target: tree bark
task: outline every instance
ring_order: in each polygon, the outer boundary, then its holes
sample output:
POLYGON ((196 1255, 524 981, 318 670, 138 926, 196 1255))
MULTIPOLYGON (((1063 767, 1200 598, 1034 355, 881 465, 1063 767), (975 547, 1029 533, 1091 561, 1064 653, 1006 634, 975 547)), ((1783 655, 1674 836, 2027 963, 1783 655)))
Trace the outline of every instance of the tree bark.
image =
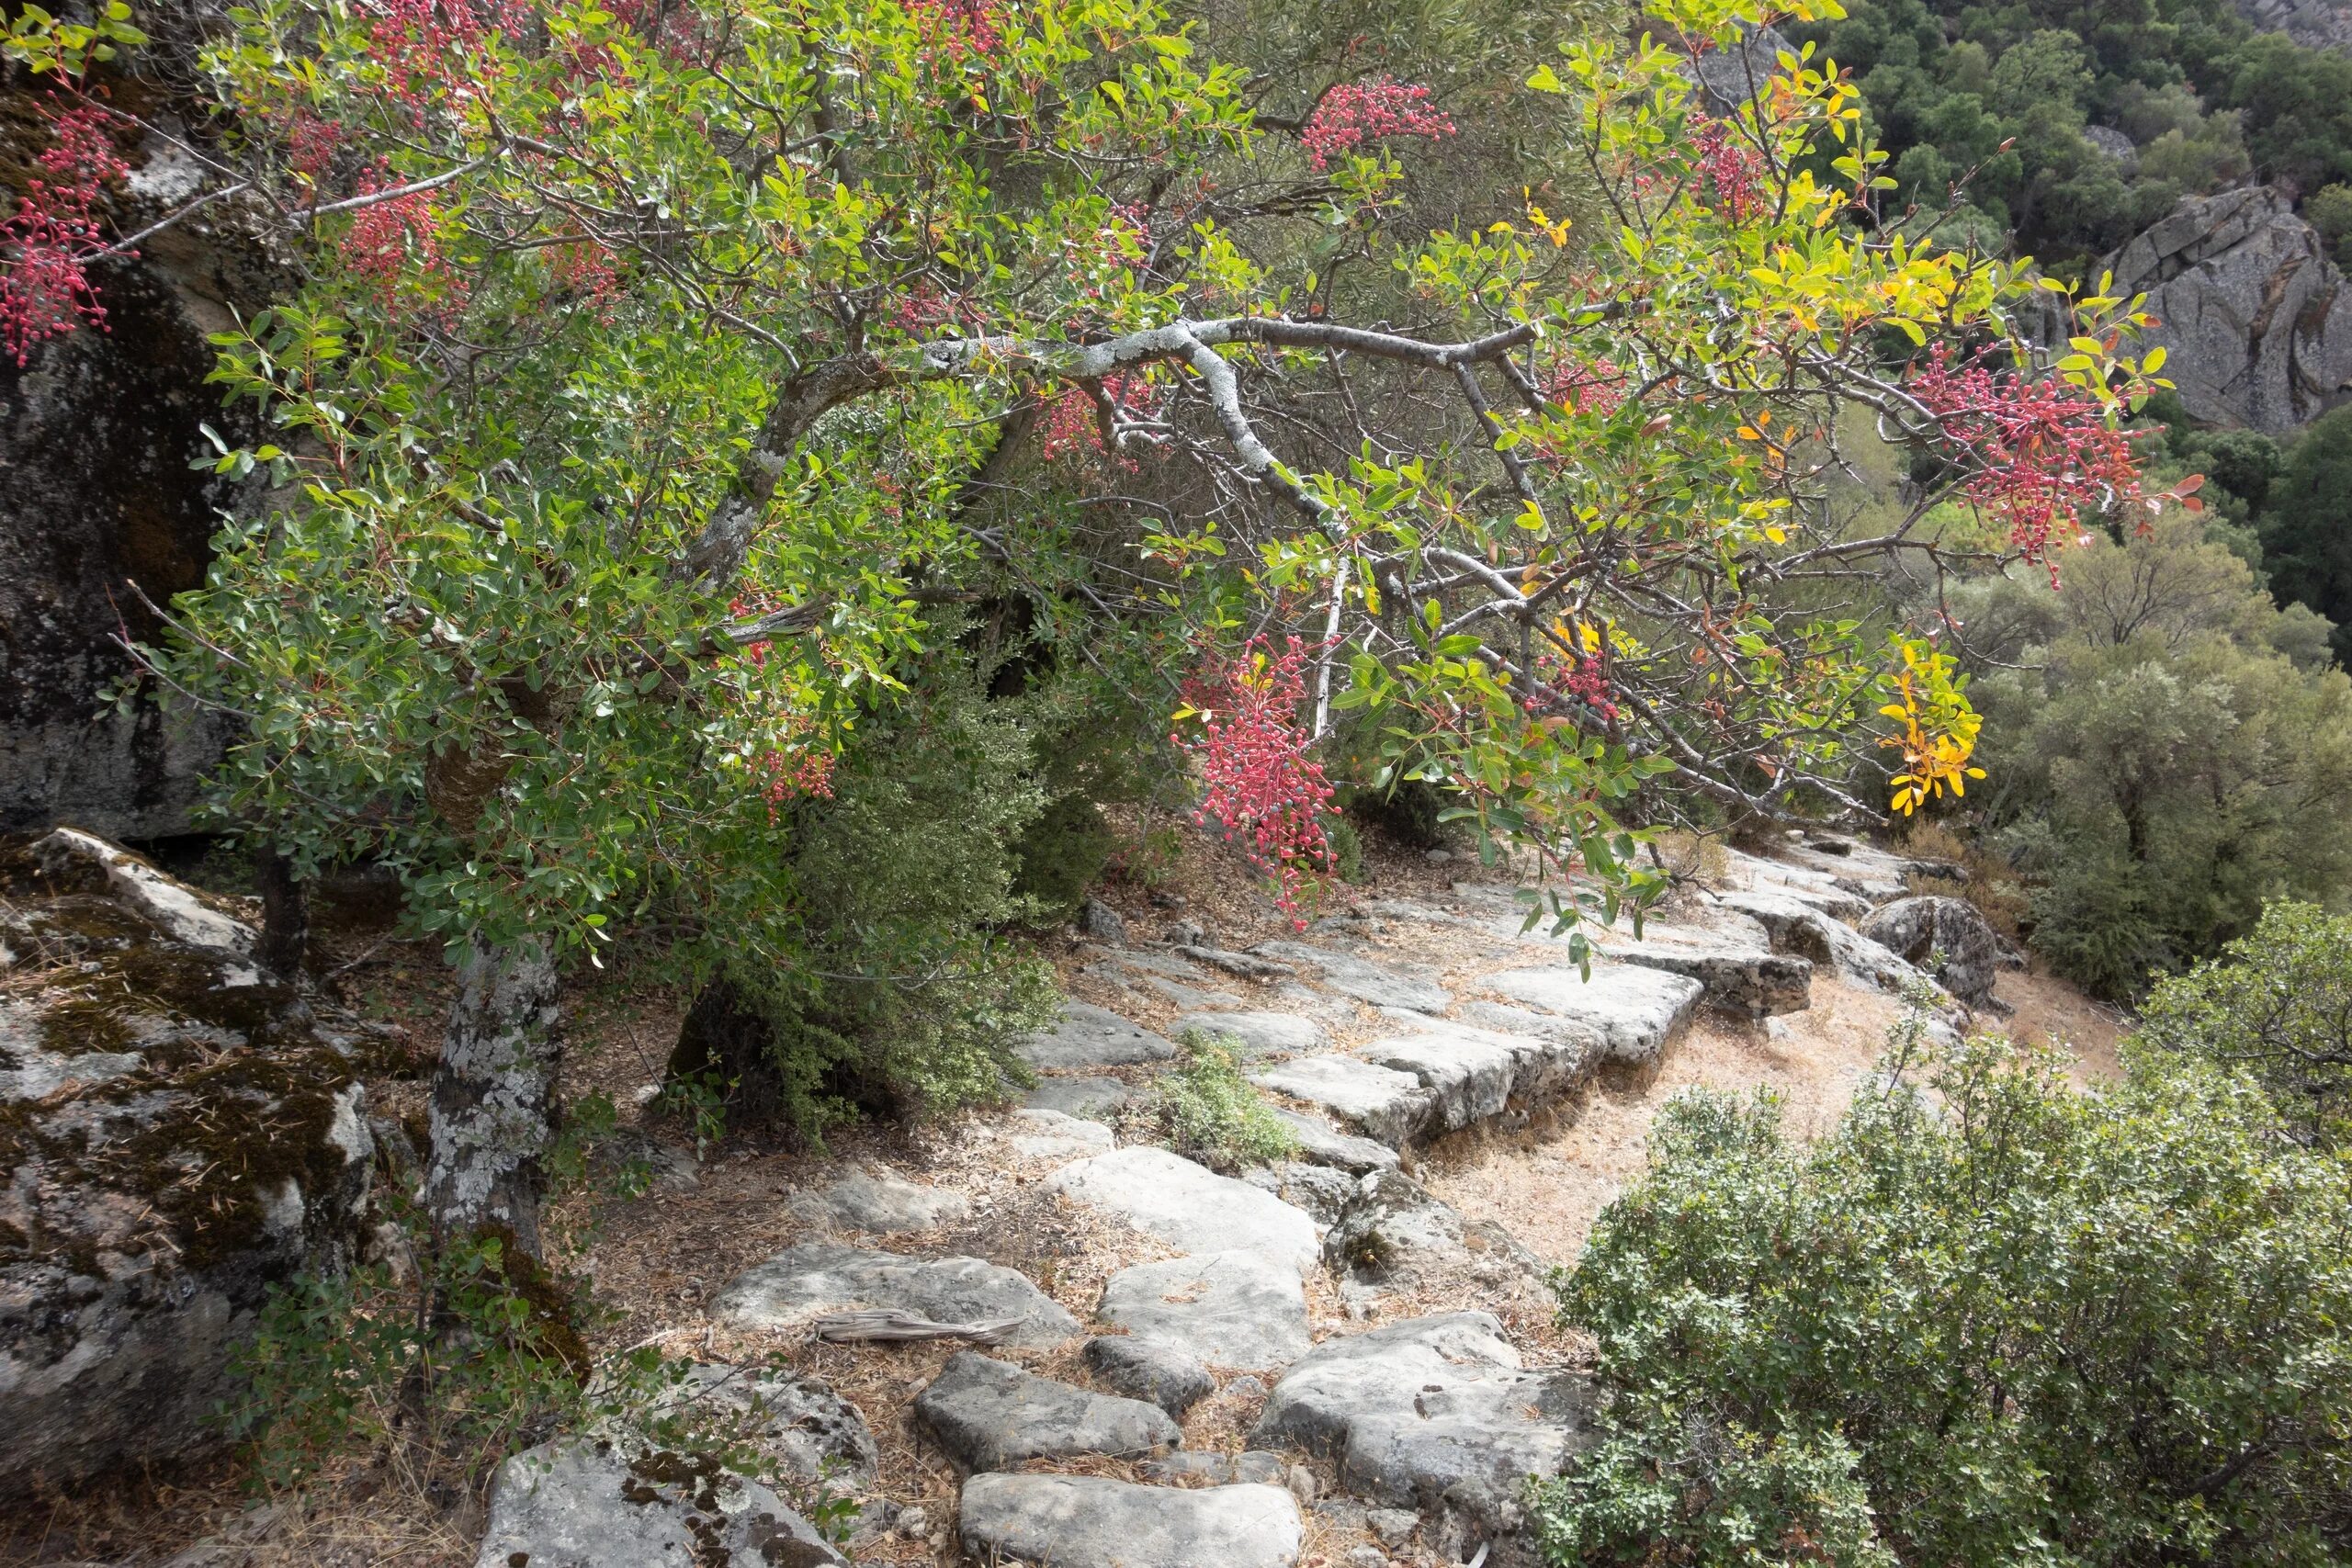
POLYGON ((273 850, 265 848, 256 852, 256 874, 263 907, 263 921, 255 958, 265 967, 287 981, 299 979, 306 953, 309 921, 306 886, 293 875, 291 861, 273 850))
POLYGON ((503 1229, 534 1259, 541 1255, 539 1219, 545 1183, 544 1159, 556 1124, 555 1077, 561 1056, 555 968, 543 943, 529 942, 504 948, 474 943, 461 969, 459 996, 453 1006, 427 1111, 430 1145, 424 1187, 426 1208, 437 1227, 450 1234, 503 1229))

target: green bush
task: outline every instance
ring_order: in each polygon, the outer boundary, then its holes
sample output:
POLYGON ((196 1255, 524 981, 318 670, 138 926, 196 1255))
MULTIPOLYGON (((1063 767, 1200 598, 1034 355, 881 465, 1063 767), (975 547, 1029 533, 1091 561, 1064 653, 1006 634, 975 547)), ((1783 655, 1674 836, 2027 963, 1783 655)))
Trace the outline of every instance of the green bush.
POLYGON ((1551 1562, 2128 1567, 2165 1562, 2323 1565, 2352 1550, 2352 1216, 2344 1164, 2293 1145, 2258 1087, 2211 1065, 2137 1053, 2120 1086, 2078 1091, 2056 1055, 1981 1039, 1923 1063, 1915 1029, 1832 1134, 1810 1147, 1787 1136, 1776 1100, 1698 1092, 1676 1099, 1654 1128, 1647 1177, 1603 1213, 1577 1269, 1561 1283, 1564 1319, 1597 1337, 1606 1436, 1565 1478, 1535 1486, 1532 1514, 1551 1562))
POLYGON ((1354 826, 1343 818, 1332 817, 1326 819, 1325 833, 1329 853, 1329 869, 1341 882, 1351 885, 1363 883, 1366 874, 1363 859, 1362 838, 1354 826))
POLYGON ((2228 944, 2219 959, 2157 984, 2143 1008, 2137 1038, 2151 1044, 2247 1066, 2269 1091, 2275 1103, 2307 1141, 2338 1148, 2352 1139, 2352 918, 2334 916, 2312 905, 2283 901, 2269 906, 2253 933, 2228 944))
POLYGON ((1238 1066, 1238 1043, 1189 1031, 1182 1042, 1183 1061, 1161 1076, 1159 1084, 1160 1118, 1171 1141, 1180 1151, 1208 1165, 1227 1171, 1287 1157, 1297 1150, 1297 1137, 1243 1077, 1238 1066))

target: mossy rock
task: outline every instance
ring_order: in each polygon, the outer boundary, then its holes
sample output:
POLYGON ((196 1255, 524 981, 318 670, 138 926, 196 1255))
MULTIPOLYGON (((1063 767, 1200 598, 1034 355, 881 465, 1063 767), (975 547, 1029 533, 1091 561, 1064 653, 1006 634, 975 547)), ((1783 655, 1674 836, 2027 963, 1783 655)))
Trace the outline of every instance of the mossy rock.
POLYGON ((322 1021, 298 992, 269 978, 235 947, 183 942, 102 876, 49 856, 53 874, 19 845, 0 847, 10 905, 0 935, 0 1496, 76 1483, 121 1464, 169 1464, 219 1440, 206 1417, 230 1393, 227 1356, 272 1285, 349 1261, 364 1231, 372 1143, 353 1059, 371 1041, 322 1021))

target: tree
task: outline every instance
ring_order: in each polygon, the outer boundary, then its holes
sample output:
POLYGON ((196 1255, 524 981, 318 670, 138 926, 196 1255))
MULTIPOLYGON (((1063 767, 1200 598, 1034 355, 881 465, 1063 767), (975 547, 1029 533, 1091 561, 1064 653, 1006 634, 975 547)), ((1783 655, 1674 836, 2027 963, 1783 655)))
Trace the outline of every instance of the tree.
POLYGON ((2279 593, 2335 622, 2335 645, 2339 661, 2352 667, 2352 408, 2329 412, 2304 430, 2286 456, 2282 470, 2268 489, 2257 521, 2265 553, 2279 593))
MULTIPOLYGON (((1363 715, 1390 773, 1445 783, 1489 845, 1530 843, 1605 915, 1656 893, 1616 804, 1662 774, 1719 816, 1858 796, 1873 736, 1896 744, 1922 797, 1960 784, 1973 722, 1947 661, 1905 630, 1819 607, 1869 562, 1906 551, 1949 565, 2050 557, 2088 507, 2147 513, 2120 415, 2156 381, 2130 352, 2125 302, 2082 299, 2082 334, 2057 374, 2042 374, 2008 335, 2030 283, 2001 265, 1856 228, 1881 186, 1849 86, 1804 60, 1732 118, 1701 111, 1680 51, 1613 36, 1573 41, 1528 77, 1552 124, 1557 180, 1596 214, 1579 225, 1519 191, 1506 218, 1409 236, 1388 226, 1403 162, 1455 130, 1424 87, 1375 73, 1336 83, 1286 129, 1256 123, 1246 81, 1144 0, 727 0, 655 9, 571 0, 266 0, 204 56, 228 118, 198 209, 232 202, 288 233, 312 271, 302 293, 221 340, 221 382, 265 411, 276 439, 217 461, 272 479, 271 503, 227 525, 210 588, 180 603, 157 675, 243 719, 223 804, 305 869, 364 852, 401 871, 416 925, 447 940, 481 1000, 435 1090, 435 1185, 447 1224, 526 1223, 550 1053, 496 1004, 536 1017, 545 965, 657 907, 694 953, 791 964, 790 804, 899 688, 944 604, 1019 595, 1067 647, 1120 629, 1169 679, 1198 670, 1185 741, 1254 803, 1242 830, 1272 872, 1317 854, 1320 747, 1341 712, 1363 715), (1943 476, 1887 527, 1854 535, 1823 500, 1842 404, 1868 407, 1943 476), (1367 295, 1317 272, 1336 246, 1403 286, 1413 330, 1346 316, 1367 295)), ((1689 39, 1725 44, 1750 17, 1692 3, 1666 19, 1689 39)))
POLYGON ((2286 1142, 2276 1112, 2250 1080, 2172 1057, 2134 1057, 2121 1085, 2077 1090, 2056 1055, 1981 1039, 1922 1061, 1914 1026, 1833 1134, 1810 1147, 1789 1139, 1771 1097, 1680 1096, 1654 1128, 1648 1175, 1605 1213, 1562 1295, 1564 1319, 1598 1337, 1606 1438, 1563 1480, 1540 1486, 1533 1511, 1553 1562, 2075 1564, 2335 1562, 2352 1543, 2352 1269, 2341 1242, 2352 1208, 2342 1164, 2286 1142))
POLYGON ((2352 1126, 2352 919, 2332 915, 2314 905, 2282 900, 2268 906, 2253 932, 2228 944, 2219 956, 2186 974, 2159 981, 2143 1008, 2137 1037, 2150 1044, 2248 1066, 2307 1141, 2340 1148, 2352 1126))

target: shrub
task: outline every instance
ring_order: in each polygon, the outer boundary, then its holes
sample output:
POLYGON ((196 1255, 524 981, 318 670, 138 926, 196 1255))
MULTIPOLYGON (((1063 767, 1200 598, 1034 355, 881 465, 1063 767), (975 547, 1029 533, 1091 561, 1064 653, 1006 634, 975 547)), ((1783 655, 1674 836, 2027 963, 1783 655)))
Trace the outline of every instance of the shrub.
POLYGON ((1979 1039, 1921 1064, 1916 1022, 1835 1133, 1809 1148, 1786 1136, 1776 1100, 1698 1092, 1677 1099, 1656 1125, 1647 1177, 1605 1212, 1577 1269, 1561 1283, 1564 1319, 1599 1338, 1606 1438, 1564 1478, 1534 1488, 1532 1514, 1554 1563, 2124 1564, 2332 1562, 2352 1546, 2352 1266, 2341 1242, 2352 1217, 2343 1164, 2292 1145, 2256 1085, 2208 1064, 2136 1055, 2121 1085, 2085 1093, 2069 1089, 2057 1054, 1979 1039))
POLYGON ((1238 1042, 1189 1031, 1182 1042, 1184 1059, 1159 1078, 1160 1113, 1167 1133, 1180 1152, 1225 1170, 1274 1161, 1296 1152, 1297 1137, 1240 1074, 1237 1059, 1238 1042))
POLYGON ((2280 900, 2267 908, 2252 934, 2227 944, 2221 958, 2157 984, 2143 1007, 2138 1038, 2151 1044, 2246 1066, 2268 1089, 2274 1101, 2308 1141, 2340 1147, 2352 1133, 2352 918, 2334 916, 2312 905, 2280 900))
POLYGON ((1341 882, 1351 885, 1362 884, 1366 876, 1361 836, 1352 824, 1339 816, 1326 819, 1324 831, 1329 852, 1329 869, 1341 882))

